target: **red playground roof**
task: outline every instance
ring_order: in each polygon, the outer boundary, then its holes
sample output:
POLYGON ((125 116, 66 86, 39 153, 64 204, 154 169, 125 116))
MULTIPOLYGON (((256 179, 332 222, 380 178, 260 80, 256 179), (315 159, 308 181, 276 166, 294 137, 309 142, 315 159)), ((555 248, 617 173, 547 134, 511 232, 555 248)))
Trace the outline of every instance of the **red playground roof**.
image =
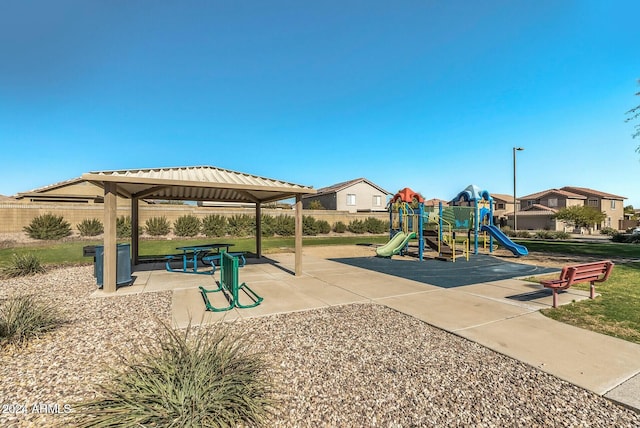
POLYGON ((424 202, 424 198, 418 193, 407 187, 405 187, 394 195, 391 202, 397 202, 399 199, 403 202, 411 203, 414 199, 420 202, 424 202))

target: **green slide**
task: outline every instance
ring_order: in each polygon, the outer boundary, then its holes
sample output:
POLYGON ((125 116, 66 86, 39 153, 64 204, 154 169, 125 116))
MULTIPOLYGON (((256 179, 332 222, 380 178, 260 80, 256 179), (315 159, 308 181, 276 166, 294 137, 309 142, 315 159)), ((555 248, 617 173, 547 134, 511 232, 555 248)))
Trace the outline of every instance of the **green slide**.
POLYGON ((393 255, 398 254, 407 244, 410 240, 415 238, 416 236, 415 232, 412 232, 407 235, 403 232, 399 232, 386 244, 376 249, 376 255, 383 257, 389 257, 393 255))

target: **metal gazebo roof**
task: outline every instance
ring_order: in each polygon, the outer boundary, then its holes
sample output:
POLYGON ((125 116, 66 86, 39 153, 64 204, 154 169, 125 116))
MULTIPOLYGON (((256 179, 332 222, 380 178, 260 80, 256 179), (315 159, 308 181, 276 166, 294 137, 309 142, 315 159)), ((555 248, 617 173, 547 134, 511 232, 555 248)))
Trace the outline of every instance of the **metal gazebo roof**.
POLYGON ((289 198, 298 195, 316 193, 316 190, 311 187, 210 166, 155 168, 89 172, 82 175, 83 179, 101 185, 106 182, 116 183, 119 195, 130 198, 165 199, 204 201, 246 202, 270 202, 289 198))
POLYGON ((260 207, 262 203, 282 200, 292 197, 296 198, 295 221, 295 275, 302 275, 302 195, 312 194, 317 192, 311 187, 229 170, 208 166, 157 168, 88 172, 81 178, 104 188, 104 270, 103 288, 107 292, 116 292, 116 219, 117 201, 116 194, 132 199, 131 210, 132 227, 131 244, 134 266, 138 260, 138 200, 143 198, 151 199, 205 201, 250 202, 256 205, 256 255, 261 258, 261 222, 260 207))

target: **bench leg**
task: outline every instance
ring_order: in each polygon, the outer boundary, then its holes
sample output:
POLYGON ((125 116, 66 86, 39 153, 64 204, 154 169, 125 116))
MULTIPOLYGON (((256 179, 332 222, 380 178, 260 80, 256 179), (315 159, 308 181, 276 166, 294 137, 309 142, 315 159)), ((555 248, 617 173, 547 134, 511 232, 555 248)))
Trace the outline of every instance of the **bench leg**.
POLYGON ((594 299, 595 297, 595 284, 592 282, 591 281, 590 288, 590 299, 594 299))
POLYGON ((557 308, 557 293, 558 295, 557 289, 553 288, 552 290, 553 292, 553 308, 557 308))
POLYGON ((235 304, 233 296, 230 296, 230 301, 231 299, 230 305, 226 307, 222 307, 218 308, 213 306, 210 302, 208 298, 207 293, 213 293, 221 291, 224 293, 226 289, 221 283, 218 288, 209 290, 201 286, 199 288, 206 307, 206 310, 214 312, 224 312, 233 309, 235 304))
POLYGON ((167 271, 171 272, 175 272, 175 270, 171 267, 170 262, 174 260, 175 259, 171 256, 168 256, 164 259, 166 259, 165 266, 167 271))

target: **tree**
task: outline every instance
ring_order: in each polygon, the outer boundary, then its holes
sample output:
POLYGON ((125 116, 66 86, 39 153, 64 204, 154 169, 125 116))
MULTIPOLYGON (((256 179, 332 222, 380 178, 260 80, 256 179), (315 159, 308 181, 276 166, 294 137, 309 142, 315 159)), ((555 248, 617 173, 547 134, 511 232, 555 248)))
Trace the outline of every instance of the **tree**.
MULTIPOLYGON (((630 116, 624 122, 630 122, 634 120, 640 119, 640 104, 625 113, 630 116)), ((640 137, 640 123, 636 123, 634 127, 635 130, 632 135, 633 138, 640 137)), ((637 152, 640 152, 640 145, 636 149, 637 152)), ((640 92, 638 92, 634 95, 640 96, 640 92)), ((640 85, 640 78, 638 81, 640 85)))
POLYGON ((606 218, 606 214, 592 207, 584 206, 572 206, 570 207, 561 209, 552 217, 558 220, 561 220, 571 224, 576 228, 585 228, 589 229, 595 225, 603 222, 606 218))

